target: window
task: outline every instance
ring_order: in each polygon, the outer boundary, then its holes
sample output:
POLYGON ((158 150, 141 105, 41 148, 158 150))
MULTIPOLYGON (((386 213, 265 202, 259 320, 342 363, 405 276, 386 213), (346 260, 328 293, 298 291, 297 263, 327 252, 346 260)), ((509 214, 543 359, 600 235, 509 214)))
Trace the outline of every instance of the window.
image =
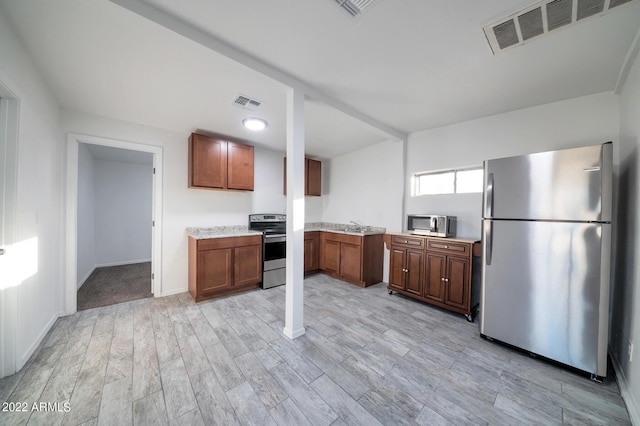
POLYGON ((483 168, 477 168, 473 169, 460 170, 456 171, 456 180, 455 193, 471 193, 482 192, 483 188, 483 168))
POLYGON ((483 170, 480 166, 475 168, 456 169, 441 171, 418 173, 414 174, 412 180, 413 187, 412 196, 442 194, 467 193, 475 193, 482 192, 483 186, 483 170))

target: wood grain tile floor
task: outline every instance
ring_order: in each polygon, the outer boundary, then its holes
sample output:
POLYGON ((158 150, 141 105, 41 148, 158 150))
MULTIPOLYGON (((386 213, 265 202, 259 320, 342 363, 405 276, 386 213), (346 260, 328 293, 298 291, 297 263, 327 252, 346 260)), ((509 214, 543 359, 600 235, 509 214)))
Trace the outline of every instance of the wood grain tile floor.
POLYGON ((58 320, 36 354, 18 374, 0 380, 0 401, 28 403, 26 412, 0 412, 0 424, 5 425, 276 425, 316 425, 605 424, 631 424, 616 382, 610 377, 599 385, 579 375, 480 338, 477 324, 468 323, 465 318, 397 295, 389 296, 383 283, 364 290, 319 274, 305 279, 305 335, 291 342, 283 336, 285 287, 262 290, 195 304, 187 293, 163 298, 145 299, 84 311, 58 320), (33 402, 50 402, 48 411, 31 410, 33 402))

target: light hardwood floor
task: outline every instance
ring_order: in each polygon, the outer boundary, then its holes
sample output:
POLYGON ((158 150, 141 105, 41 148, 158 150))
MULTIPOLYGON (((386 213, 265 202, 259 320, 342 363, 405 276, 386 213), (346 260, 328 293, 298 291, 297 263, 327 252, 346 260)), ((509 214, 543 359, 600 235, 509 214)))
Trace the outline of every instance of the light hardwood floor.
POLYGON ((206 425, 223 424, 283 425, 524 424, 630 424, 629 417, 612 374, 603 384, 595 384, 586 378, 480 338, 477 324, 468 323, 465 318, 395 294, 389 297, 384 284, 363 289, 318 274, 305 280, 305 335, 291 342, 281 334, 284 323, 284 286, 195 304, 187 293, 164 298, 146 299, 85 311, 58 320, 31 361, 17 374, 0 380, 0 401, 28 402, 29 412, 0 412, 0 424, 57 425, 206 425), (31 411, 32 402, 68 402, 71 410, 65 413, 62 403, 58 412, 31 411))

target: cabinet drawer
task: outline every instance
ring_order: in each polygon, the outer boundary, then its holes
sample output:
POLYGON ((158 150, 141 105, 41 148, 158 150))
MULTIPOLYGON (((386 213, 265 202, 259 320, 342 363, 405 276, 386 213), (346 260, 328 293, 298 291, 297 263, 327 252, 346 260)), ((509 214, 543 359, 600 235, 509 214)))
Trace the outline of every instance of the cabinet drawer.
POLYGON ((424 238, 416 237, 412 237, 397 235, 392 235, 392 245, 396 246, 395 245, 399 246, 419 249, 423 249, 425 240, 424 238))
POLYGON ((465 256, 469 256, 471 252, 470 245, 471 244, 453 242, 449 242, 444 240, 436 239, 429 239, 427 245, 428 250, 435 250, 449 254, 461 255, 465 256))
POLYGON ((347 243, 357 245, 362 245, 363 236, 344 234, 327 231, 322 233, 322 238, 327 241, 331 241, 343 243, 347 243))
POLYGON ((262 235, 257 235, 255 236, 229 237, 221 238, 214 238, 197 240, 197 247, 198 251, 238 247, 252 245, 262 245, 262 235))

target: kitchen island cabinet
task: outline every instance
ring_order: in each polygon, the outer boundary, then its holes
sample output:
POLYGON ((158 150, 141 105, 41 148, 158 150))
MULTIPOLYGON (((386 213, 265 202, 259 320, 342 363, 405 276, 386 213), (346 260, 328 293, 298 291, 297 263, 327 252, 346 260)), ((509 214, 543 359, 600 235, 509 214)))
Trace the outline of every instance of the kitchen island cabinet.
POLYGON ((393 236, 393 246, 390 253, 389 286, 397 291, 405 291, 420 296, 422 293, 422 287, 424 266, 424 240, 421 238, 416 238, 393 236))
POLYGON ((222 189, 252 191, 254 187, 254 147, 252 146, 224 140, 219 138, 193 133, 189 139, 189 187, 196 188, 222 189))
POLYGON ((361 287, 366 287, 382 281, 383 245, 383 234, 359 235, 326 231, 320 233, 320 259, 319 266, 322 271, 334 277, 361 287))
POLYGON ((259 288, 262 278, 262 235, 249 236, 200 239, 189 236, 189 291, 196 302, 252 289, 259 288))
POLYGON ((480 242, 473 240, 429 237, 409 234, 387 234, 384 239, 390 251, 389 294, 395 291, 401 294, 465 315, 467 319, 472 322, 479 303, 479 282, 473 280, 473 259, 480 256, 480 242))

